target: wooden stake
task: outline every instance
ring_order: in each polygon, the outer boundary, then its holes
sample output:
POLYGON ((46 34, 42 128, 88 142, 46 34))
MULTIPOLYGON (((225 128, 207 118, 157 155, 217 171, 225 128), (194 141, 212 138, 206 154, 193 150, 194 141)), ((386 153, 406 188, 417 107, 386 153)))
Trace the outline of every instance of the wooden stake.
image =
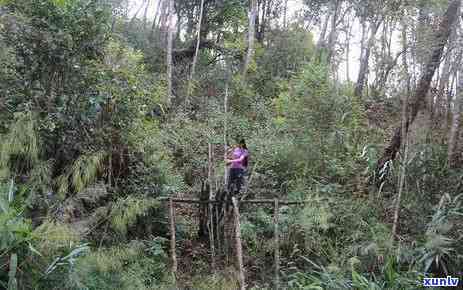
POLYGON ((170 244, 171 250, 172 268, 172 272, 174 280, 174 283, 176 283, 177 272, 177 268, 176 247, 176 243, 175 222, 175 216, 173 204, 173 200, 171 197, 169 200, 169 212, 170 232, 170 244))
MULTIPOLYGON (((212 258, 211 256, 212 262, 212 268, 214 272, 216 271, 215 262, 215 243, 214 234, 213 213, 213 205, 214 204, 210 203, 208 204, 209 208, 209 231, 210 243, 212 258)), ((208 143, 208 172, 209 194, 209 198, 211 201, 214 197, 213 195, 212 182, 212 147, 211 143, 208 143)))
POLYGON ((274 254, 275 262, 275 289, 278 290, 279 288, 279 281, 280 262, 279 241, 279 200, 275 198, 274 205, 274 240, 275 246, 274 244, 275 250, 274 254))
POLYGON ((246 289, 244 272, 243 262, 242 249, 241 239, 240 220, 240 216, 239 212, 238 203, 236 197, 232 197, 233 207, 234 216, 235 230, 235 238, 236 250, 239 272, 239 276, 240 290, 244 290, 246 289))
MULTIPOLYGON (((225 85, 225 87, 224 108, 224 116, 225 114, 224 123, 224 158, 226 158, 227 150, 228 150, 227 141, 227 135, 228 119, 228 115, 227 117, 228 111, 228 90, 229 92, 228 83, 228 79, 225 85)), ((228 173, 227 166, 225 163, 224 168, 224 188, 226 191, 228 179, 228 173)))

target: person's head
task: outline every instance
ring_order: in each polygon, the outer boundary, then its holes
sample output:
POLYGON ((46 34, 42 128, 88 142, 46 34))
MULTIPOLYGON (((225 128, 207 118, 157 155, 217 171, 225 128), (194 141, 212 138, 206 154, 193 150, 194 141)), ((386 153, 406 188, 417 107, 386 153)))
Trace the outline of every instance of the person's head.
POLYGON ((238 143, 239 147, 244 148, 242 149, 247 149, 247 146, 244 138, 241 138, 238 143))

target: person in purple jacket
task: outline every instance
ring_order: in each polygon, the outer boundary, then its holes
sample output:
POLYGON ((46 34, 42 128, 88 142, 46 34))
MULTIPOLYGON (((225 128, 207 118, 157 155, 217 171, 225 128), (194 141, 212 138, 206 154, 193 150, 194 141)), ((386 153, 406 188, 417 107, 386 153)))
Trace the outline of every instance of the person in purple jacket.
POLYGON ((233 148, 232 155, 225 160, 227 165, 229 165, 228 183, 227 187, 228 191, 231 195, 237 195, 240 191, 243 184, 245 171, 248 165, 249 152, 244 139, 242 139, 237 143, 239 144, 233 148))

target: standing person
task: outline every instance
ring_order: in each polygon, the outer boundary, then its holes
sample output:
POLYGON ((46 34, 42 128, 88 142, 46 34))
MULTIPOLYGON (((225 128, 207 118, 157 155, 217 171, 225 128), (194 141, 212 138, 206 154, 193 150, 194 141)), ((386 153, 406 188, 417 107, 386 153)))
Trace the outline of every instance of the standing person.
POLYGON ((247 148, 245 140, 242 138, 234 148, 230 157, 227 155, 226 163, 229 167, 229 175, 227 188, 228 190, 229 196, 239 194, 240 191, 243 184, 245 171, 248 165, 249 152, 247 148))

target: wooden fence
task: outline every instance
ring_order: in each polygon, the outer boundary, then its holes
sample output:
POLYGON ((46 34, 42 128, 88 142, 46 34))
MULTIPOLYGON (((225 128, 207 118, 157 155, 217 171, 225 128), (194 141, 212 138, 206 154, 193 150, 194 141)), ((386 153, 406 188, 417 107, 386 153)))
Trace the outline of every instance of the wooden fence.
MULTIPOLYGON (((274 210, 274 215, 273 219, 274 223, 274 241, 275 245, 274 254, 274 262, 275 276, 274 285, 275 289, 279 289, 280 279, 280 262, 279 239, 279 209, 280 205, 298 205, 307 203, 310 201, 293 201, 274 199, 264 199, 244 200, 238 201, 235 196, 232 199, 234 226, 235 230, 234 233, 236 252, 236 257, 239 273, 240 290, 246 289, 245 272, 243 262, 240 219, 239 204, 273 204, 274 210)), ((177 278, 177 265, 176 247, 175 216, 174 203, 201 204, 207 204, 209 205, 222 203, 222 201, 211 199, 207 200, 166 197, 162 197, 160 201, 167 201, 169 205, 169 217, 170 239, 170 247, 172 267, 172 271, 175 282, 177 278)), ((215 266, 214 253, 212 253, 212 265, 215 266)))

